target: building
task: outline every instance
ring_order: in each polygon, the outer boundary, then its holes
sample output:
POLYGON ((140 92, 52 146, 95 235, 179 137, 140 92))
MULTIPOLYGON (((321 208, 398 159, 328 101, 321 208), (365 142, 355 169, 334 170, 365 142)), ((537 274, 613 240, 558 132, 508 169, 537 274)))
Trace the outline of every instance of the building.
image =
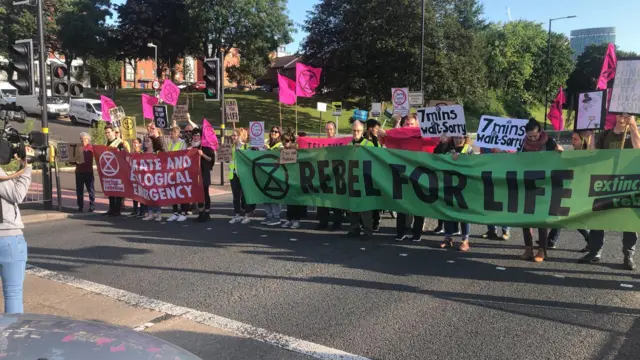
MULTIPOLYGON (((130 61, 125 61, 121 71, 121 88, 128 88, 147 89, 152 88, 152 82, 156 79, 155 72, 155 63, 154 59, 146 59, 137 61, 135 68, 130 61)), ((176 67, 175 75, 173 81, 179 83, 185 82, 190 83, 194 83, 203 79, 204 75, 204 69, 202 60, 187 55, 176 67)), ((238 65, 240 60, 240 55, 238 49, 232 49, 225 55, 224 64, 224 69, 238 65)), ((169 79, 171 76, 171 69, 165 68, 159 80, 169 79)), ((229 82, 226 71, 224 73, 224 86, 227 87, 237 85, 229 82)))
POLYGON ((277 57, 273 58, 272 63, 267 70, 267 73, 256 81, 256 85, 266 85, 274 87, 279 87, 278 82, 278 74, 281 74, 295 81, 296 73, 296 65, 300 58, 299 56, 293 55, 287 55, 289 56, 277 57))
POLYGON ((593 28, 574 30, 570 32, 570 42, 573 53, 573 59, 576 60, 578 56, 582 54, 587 46, 592 45, 596 45, 612 43, 615 44, 616 36, 616 27, 604 27, 602 28, 593 28))

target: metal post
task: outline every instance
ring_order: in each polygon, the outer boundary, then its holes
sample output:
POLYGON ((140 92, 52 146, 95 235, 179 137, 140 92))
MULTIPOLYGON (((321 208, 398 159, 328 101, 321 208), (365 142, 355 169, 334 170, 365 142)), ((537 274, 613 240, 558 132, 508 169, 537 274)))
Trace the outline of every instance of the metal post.
MULTIPOLYGON (((42 106, 41 115, 41 128, 43 133, 45 134, 47 147, 49 143, 49 133, 47 107, 46 77, 46 73, 45 69, 47 57, 46 56, 46 45, 44 39, 43 0, 38 0, 38 26, 39 48, 39 85, 40 101, 42 106)), ((52 185, 48 160, 43 163, 42 175, 43 183, 44 210, 52 210, 52 185)))
MULTIPOLYGON (((224 50, 220 49, 219 81, 220 87, 219 91, 220 95, 220 102, 221 124, 221 128, 220 132, 221 136, 221 144, 224 144, 225 134, 225 117, 224 94, 224 50)), ((221 185, 225 185, 224 176, 224 163, 220 160, 220 179, 221 185)))
POLYGON ((424 94, 423 90, 424 78, 424 51, 425 43, 424 45, 425 39, 425 2, 426 1, 422 0, 422 12, 421 33, 421 69, 420 73, 421 78, 420 79, 420 91, 424 94))
POLYGON ((547 128, 547 122, 548 100, 549 88, 550 66, 551 44, 551 29, 552 19, 549 20, 548 39, 547 66, 546 66, 545 89, 545 101, 544 124, 544 130, 548 129, 547 128))

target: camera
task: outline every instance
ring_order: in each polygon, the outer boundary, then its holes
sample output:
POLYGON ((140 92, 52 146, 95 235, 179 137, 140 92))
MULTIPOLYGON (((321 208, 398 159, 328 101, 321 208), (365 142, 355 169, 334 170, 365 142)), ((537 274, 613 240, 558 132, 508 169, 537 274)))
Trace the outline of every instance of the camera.
POLYGON ((0 131, 0 165, 8 165, 16 154, 21 159, 25 159, 29 162, 48 162, 48 146, 45 134, 39 131, 32 131, 28 134, 22 134, 16 129, 9 125, 10 120, 20 123, 24 123, 25 119, 17 112, 4 110, 0 110, 0 120, 4 122, 4 126, 0 131), (29 147, 31 151, 27 151, 27 145, 29 147))

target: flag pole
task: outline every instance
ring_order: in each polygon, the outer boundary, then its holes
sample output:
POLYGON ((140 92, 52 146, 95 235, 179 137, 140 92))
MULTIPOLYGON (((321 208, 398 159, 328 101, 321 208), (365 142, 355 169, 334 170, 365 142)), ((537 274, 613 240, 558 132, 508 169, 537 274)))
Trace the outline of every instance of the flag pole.
POLYGON ((282 102, 278 101, 279 107, 279 111, 280 125, 281 130, 282 128, 282 114, 281 103, 282 102))
POLYGON ((296 135, 298 132, 298 106, 297 99, 296 97, 295 112, 295 123, 296 135))

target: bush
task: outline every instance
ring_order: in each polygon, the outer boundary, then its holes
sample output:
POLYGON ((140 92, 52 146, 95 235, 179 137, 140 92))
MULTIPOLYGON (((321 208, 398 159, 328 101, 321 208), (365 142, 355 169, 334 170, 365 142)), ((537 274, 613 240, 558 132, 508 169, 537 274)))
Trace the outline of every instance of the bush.
POLYGON ((103 145, 106 143, 106 138, 104 134, 104 129, 106 125, 107 124, 103 121, 98 121, 96 127, 92 127, 89 133, 90 133, 92 144, 103 145))

